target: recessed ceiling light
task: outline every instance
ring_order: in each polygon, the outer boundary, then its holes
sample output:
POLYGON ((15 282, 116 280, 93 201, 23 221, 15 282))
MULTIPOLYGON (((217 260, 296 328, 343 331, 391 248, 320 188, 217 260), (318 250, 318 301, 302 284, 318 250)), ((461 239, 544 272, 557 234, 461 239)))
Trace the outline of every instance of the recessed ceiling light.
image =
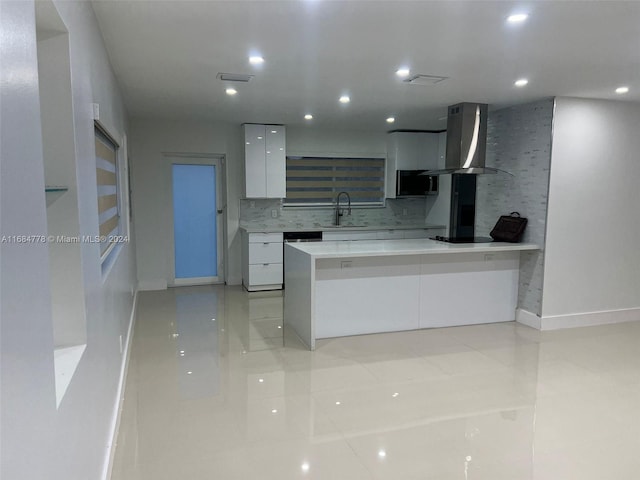
POLYGON ((305 462, 301 465, 301 467, 302 471, 306 472, 309 471, 310 467, 309 463, 305 462))
POLYGON ((265 60, 264 59, 262 56, 254 55, 256 56, 250 56, 249 59, 249 63, 253 65, 259 65, 263 64, 265 60))
POLYGON ((402 67, 396 71, 396 75, 400 77, 406 77, 410 75, 410 69, 406 67, 402 67))
POLYGON ((232 96, 237 94, 237 90, 233 88, 230 87, 225 90, 226 94, 232 96))
POLYGON ((340 103, 346 104, 350 102, 350 97, 348 95, 344 95, 340 97, 339 100, 340 103))
POLYGON ((393 117, 388 117, 386 120, 387 123, 393 123, 395 122, 395 118, 393 117))
POLYGON ((517 87, 523 87, 527 85, 528 84, 528 80, 526 79, 520 79, 516 81, 515 80, 514 85, 517 87))
POLYGON ((278 411, 277 409, 272 409, 271 412, 272 414, 276 414, 278 411))
POLYGON ((385 458, 386 456, 386 451, 384 450, 379 450, 378 453, 378 457, 381 458, 385 458))
POLYGON ((521 23, 527 20, 528 16, 527 14, 521 13, 519 14, 514 14, 507 17, 507 22, 513 24, 521 23))
POLYGON ((311 120, 313 119, 313 115, 309 114, 305 114, 307 115, 304 115, 304 119, 307 120, 311 120))
POLYGON ((629 87, 623 86, 616 88, 615 92, 618 94, 625 94, 629 92, 629 87))

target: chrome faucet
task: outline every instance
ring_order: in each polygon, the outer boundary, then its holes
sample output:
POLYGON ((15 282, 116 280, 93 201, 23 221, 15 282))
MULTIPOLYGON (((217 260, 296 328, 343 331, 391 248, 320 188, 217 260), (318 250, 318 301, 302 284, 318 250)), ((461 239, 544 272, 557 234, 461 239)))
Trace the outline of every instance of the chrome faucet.
POLYGON ((348 204, 347 214, 351 216, 351 201, 350 196, 347 192, 343 191, 339 192, 336 198, 336 205, 334 217, 334 225, 339 227, 340 223, 340 217, 344 215, 344 211, 340 209, 340 198, 343 194, 347 196, 348 204))

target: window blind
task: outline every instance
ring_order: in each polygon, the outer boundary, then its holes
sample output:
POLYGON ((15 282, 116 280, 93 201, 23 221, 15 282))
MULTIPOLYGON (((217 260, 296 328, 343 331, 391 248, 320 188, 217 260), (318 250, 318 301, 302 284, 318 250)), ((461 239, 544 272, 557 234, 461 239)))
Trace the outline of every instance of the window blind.
POLYGON ((284 203, 288 205, 331 205, 335 200, 336 195, 342 191, 348 192, 352 200, 352 204, 371 205, 381 205, 384 201, 384 185, 385 167, 383 158, 341 158, 319 157, 298 157, 291 156, 286 158, 286 196, 284 203))
POLYGON ((113 243, 113 237, 119 234, 120 215, 118 198, 118 194, 117 156, 118 144, 100 128, 96 124, 95 131, 95 144, 99 223, 100 247, 101 256, 105 255, 113 243))

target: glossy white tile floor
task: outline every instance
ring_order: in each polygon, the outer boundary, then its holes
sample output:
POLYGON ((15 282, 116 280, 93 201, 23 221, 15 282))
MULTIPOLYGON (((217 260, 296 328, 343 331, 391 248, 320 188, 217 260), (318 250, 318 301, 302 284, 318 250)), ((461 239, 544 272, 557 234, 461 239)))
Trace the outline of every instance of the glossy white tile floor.
POLYGON ((238 287, 174 288, 163 292, 143 292, 140 296, 122 418, 112 478, 116 480, 182 480, 285 479, 360 480, 373 479, 414 480, 616 480, 640 478, 640 323, 595 327, 543 333, 512 323, 382 334, 320 341, 316 352, 309 352, 282 327, 282 293, 248 294, 238 287))

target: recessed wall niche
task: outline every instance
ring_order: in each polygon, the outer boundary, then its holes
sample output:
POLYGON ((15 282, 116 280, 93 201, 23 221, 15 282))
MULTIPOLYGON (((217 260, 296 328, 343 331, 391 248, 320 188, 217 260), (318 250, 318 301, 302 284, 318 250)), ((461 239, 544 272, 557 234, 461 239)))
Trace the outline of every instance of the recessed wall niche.
POLYGON ((82 273, 77 181, 68 32, 53 3, 49 0, 36 2, 36 27, 39 86, 44 172, 46 185, 50 283, 51 293, 56 384, 56 405, 60 404, 86 346, 86 316, 84 286, 82 273))

